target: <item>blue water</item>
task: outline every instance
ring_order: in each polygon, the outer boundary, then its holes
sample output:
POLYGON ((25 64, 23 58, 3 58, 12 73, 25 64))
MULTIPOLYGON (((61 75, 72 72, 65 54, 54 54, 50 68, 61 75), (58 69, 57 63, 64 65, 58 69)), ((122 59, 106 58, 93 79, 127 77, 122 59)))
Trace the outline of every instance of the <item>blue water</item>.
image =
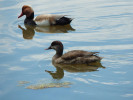
POLYGON ((101 99, 106 100, 133 100, 133 77, 132 79, 133 71, 133 19, 133 1, 131 0, 68 0, 39 0, 35 1, 31 0, 0 0, 0 66, 0 100, 31 100, 45 100, 82 100, 80 99, 89 100, 97 100, 101 99), (107 68, 98 68, 97 71, 85 72, 70 72, 66 70, 61 70, 62 72, 60 79, 55 79, 47 72, 44 70, 52 71, 56 74, 56 68, 52 65, 51 61, 55 51, 51 50, 47 51, 43 50, 48 47, 53 40, 59 40, 63 43, 65 48, 64 52, 77 49, 82 50, 91 51, 95 51, 100 52, 99 56, 105 57, 100 63, 107 68), (71 27, 54 27, 36 28, 31 28, 24 26, 23 21, 25 17, 23 17, 20 19, 17 18, 21 11, 21 7, 26 4, 32 6, 35 12, 35 16, 43 13, 60 14, 68 15, 74 19, 71 24, 71 27), (39 89, 35 90, 26 88, 27 86, 36 84, 45 83, 62 83, 67 82, 73 83, 68 88, 64 87, 56 88, 39 89), (28 81, 29 83, 20 86, 19 81, 28 81), (24 33, 18 26, 26 30, 24 33))

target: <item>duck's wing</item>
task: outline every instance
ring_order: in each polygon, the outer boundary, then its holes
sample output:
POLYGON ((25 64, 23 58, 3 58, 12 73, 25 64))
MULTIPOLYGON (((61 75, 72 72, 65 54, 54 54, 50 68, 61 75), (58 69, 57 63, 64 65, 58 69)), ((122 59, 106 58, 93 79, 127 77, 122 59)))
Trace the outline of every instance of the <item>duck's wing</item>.
POLYGON ((74 51, 70 51, 66 53, 62 56, 61 57, 62 59, 67 60, 71 60, 75 59, 79 57, 84 57, 84 58, 95 55, 98 55, 96 54, 100 52, 91 52, 80 50, 72 50, 74 51))
POLYGON ((49 14, 43 14, 38 16, 33 20, 38 23, 41 22, 45 22, 46 23, 47 22, 51 25, 63 25, 68 24, 73 20, 70 18, 64 17, 68 15, 63 15, 49 14))

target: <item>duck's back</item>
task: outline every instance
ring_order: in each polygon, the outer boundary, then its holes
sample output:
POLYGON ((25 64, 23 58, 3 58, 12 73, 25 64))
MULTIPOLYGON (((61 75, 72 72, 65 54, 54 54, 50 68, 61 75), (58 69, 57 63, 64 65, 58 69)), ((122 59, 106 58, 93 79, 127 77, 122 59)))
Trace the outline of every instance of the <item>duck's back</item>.
POLYGON ((100 61, 102 58, 97 56, 97 53, 99 52, 91 52, 80 50, 72 50, 74 51, 70 51, 66 53, 56 60, 56 63, 60 63, 64 64, 62 63, 67 64, 86 64, 92 62, 100 61))

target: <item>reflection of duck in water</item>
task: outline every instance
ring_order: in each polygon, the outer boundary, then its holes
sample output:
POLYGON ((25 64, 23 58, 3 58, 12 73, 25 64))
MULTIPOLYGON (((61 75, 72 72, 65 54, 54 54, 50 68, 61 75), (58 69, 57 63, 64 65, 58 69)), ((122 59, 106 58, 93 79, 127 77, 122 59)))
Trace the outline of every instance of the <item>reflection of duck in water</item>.
POLYGON ((47 72, 54 78, 52 79, 62 79, 64 76, 64 70, 68 72, 74 73, 79 72, 86 72, 99 71, 96 69, 101 68, 106 68, 104 67, 103 67, 101 63, 99 62, 101 61, 96 61, 98 62, 95 62, 87 64, 60 64, 52 63, 56 68, 56 72, 45 70, 47 72))
POLYGON ((59 25, 53 26, 44 26, 46 27, 42 26, 44 27, 34 26, 27 25, 25 24, 26 29, 25 29, 19 25, 18 24, 18 28, 20 28, 22 30, 23 34, 23 38, 26 39, 32 39, 35 33, 36 30, 36 32, 47 33, 68 33, 70 31, 74 31, 76 30, 72 28, 71 25, 57 26, 59 25))
POLYGON ((106 68, 104 67, 103 67, 101 63, 99 62, 101 61, 96 61, 98 62, 94 62, 87 64, 57 64, 55 63, 52 65, 57 66, 63 69, 64 70, 68 71, 69 72, 88 72, 97 71, 98 68, 106 68))
POLYGON ((64 70, 61 68, 53 64, 55 66, 56 70, 56 72, 45 70, 45 72, 48 72, 53 78, 54 79, 62 79, 64 76, 64 70))
POLYGON ((34 28, 36 27, 33 26, 25 25, 26 29, 22 27, 19 25, 18 24, 18 29, 19 27, 22 31, 24 40, 25 39, 33 39, 33 37, 35 33, 34 28))
POLYGON ((50 46, 50 47, 45 50, 52 49, 54 49, 56 52, 57 53, 53 56, 52 61, 57 64, 88 64, 94 62, 100 61, 102 58, 103 57, 100 57, 96 54, 99 52, 91 52, 80 50, 76 50, 70 51, 66 53, 63 55, 63 44, 59 41, 53 41, 50 46))
POLYGON ((26 19, 24 21, 25 24, 32 25, 43 26, 58 25, 66 25, 71 23, 72 19, 67 17, 65 16, 67 15, 61 15, 47 14, 48 15, 45 14, 37 16, 34 20, 34 13, 33 9, 29 6, 28 5, 24 5, 22 8, 22 12, 18 18, 23 17, 21 16, 26 15, 26 19))
POLYGON ((74 31, 76 30, 72 28, 71 25, 67 24, 69 25, 59 26, 60 25, 52 26, 47 26, 43 27, 45 26, 41 27, 37 26, 35 29, 35 31, 45 33, 68 33, 70 31, 74 31))

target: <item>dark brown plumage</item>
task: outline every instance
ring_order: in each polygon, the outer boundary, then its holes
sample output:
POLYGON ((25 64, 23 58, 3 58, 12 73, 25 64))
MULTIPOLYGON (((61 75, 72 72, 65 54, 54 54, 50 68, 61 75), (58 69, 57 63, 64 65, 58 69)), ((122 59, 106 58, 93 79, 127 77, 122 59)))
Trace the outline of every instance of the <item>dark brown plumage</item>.
POLYGON ((95 54, 99 52, 91 52, 80 50, 72 50, 74 51, 70 51, 61 56, 62 59, 66 60, 70 60, 74 59, 78 57, 88 57, 93 55, 97 55, 95 54))

